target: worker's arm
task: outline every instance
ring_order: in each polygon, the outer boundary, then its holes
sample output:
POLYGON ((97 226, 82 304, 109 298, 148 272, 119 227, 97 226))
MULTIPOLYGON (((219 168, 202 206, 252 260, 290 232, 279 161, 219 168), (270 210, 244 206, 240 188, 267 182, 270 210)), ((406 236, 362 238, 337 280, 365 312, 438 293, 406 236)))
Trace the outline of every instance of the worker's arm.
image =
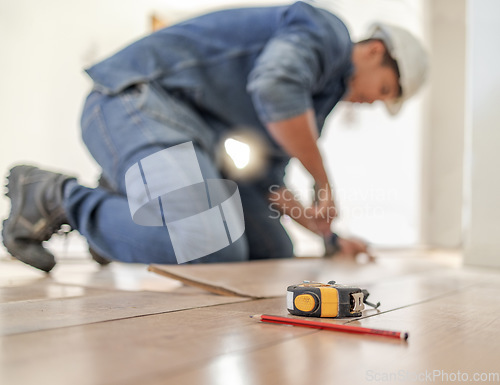
POLYGON ((317 203, 313 208, 314 214, 318 220, 319 230, 325 235, 329 233, 331 222, 337 215, 330 183, 326 172, 321 154, 317 145, 318 133, 313 109, 309 109, 304 113, 288 119, 267 123, 267 129, 273 138, 290 156, 298 159, 314 179, 316 188, 318 192, 317 203))
POLYGON ((308 109, 305 113, 291 118, 279 121, 267 123, 267 128, 271 135, 280 146, 291 156, 299 159, 306 169, 313 177, 316 182, 322 185, 328 184, 328 179, 317 143, 318 135, 318 130, 316 125, 314 113, 312 109, 308 109))

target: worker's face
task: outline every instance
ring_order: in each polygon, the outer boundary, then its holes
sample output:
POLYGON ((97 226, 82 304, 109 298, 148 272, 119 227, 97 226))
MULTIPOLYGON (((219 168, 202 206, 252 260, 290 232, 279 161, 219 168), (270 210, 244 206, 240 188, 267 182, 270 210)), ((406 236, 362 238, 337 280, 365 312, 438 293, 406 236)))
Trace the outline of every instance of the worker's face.
POLYGON ((385 51, 385 47, 381 42, 374 41, 359 45, 357 57, 353 57, 355 69, 354 73, 350 80, 347 93, 343 100, 358 103, 372 103, 377 100, 384 101, 396 99, 399 94, 399 80, 394 70, 390 67, 382 65, 382 59, 385 51))

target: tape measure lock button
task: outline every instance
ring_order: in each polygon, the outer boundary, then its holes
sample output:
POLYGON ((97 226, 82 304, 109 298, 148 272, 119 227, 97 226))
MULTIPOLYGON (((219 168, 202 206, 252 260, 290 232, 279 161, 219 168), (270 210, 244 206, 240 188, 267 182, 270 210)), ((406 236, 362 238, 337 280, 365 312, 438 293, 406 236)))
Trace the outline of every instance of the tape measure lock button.
POLYGON ((312 312, 318 306, 319 302, 319 298, 313 293, 304 293, 296 296, 294 300, 295 309, 305 312, 312 312))

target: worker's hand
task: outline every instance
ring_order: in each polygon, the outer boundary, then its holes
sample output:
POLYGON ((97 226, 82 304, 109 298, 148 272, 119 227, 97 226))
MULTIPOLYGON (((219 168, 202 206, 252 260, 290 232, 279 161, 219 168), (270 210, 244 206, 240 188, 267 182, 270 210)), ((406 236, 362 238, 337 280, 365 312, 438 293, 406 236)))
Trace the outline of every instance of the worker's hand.
POLYGON ((374 261, 375 257, 369 248, 368 244, 364 241, 359 239, 353 238, 343 238, 339 237, 337 241, 340 249, 338 253, 340 257, 351 259, 355 259, 358 255, 362 254, 366 254, 370 262, 374 261))
POLYGON ((306 208, 297 200, 292 192, 285 187, 280 188, 271 190, 268 198, 270 202, 270 208, 273 213, 277 210, 282 214, 290 216, 295 221, 309 230, 321 236, 326 237, 331 235, 330 225, 333 219, 336 215, 336 210, 330 188, 325 192, 317 193, 319 199, 315 199, 318 203, 306 208))

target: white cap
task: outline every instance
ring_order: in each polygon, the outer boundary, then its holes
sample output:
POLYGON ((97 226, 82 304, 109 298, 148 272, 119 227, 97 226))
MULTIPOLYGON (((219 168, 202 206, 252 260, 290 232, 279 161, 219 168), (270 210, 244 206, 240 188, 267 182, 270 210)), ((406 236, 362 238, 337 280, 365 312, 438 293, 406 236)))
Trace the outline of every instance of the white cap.
POLYGON ((416 93, 425 80, 428 66, 428 56, 425 50, 419 41, 411 34, 407 31, 399 27, 383 23, 374 23, 369 30, 368 38, 379 39, 383 41, 391 57, 397 62, 400 75, 399 80, 402 92, 401 96, 394 100, 385 102, 388 111, 392 116, 398 113, 404 101, 408 99, 416 93))

